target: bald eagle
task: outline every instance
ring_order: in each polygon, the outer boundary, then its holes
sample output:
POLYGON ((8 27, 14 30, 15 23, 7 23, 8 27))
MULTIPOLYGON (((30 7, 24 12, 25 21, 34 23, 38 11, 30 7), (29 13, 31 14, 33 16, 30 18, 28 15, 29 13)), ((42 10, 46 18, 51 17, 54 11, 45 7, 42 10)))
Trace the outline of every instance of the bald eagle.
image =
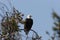
POLYGON ((31 29, 33 24, 33 19, 31 17, 33 16, 30 15, 29 14, 25 20, 24 27, 24 31, 26 34, 27 35, 31 29))
POLYGON ((33 19, 31 17, 33 16, 30 15, 29 14, 25 20, 20 20, 19 18, 19 22, 24 25, 24 31, 26 34, 27 36, 32 27, 33 23, 33 19))

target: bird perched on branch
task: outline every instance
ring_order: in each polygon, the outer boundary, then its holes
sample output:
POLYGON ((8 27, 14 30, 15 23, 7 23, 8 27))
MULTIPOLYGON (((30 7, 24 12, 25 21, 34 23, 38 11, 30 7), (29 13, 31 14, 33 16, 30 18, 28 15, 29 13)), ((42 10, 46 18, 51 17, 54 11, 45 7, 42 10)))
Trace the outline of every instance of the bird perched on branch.
POLYGON ((33 19, 31 17, 33 16, 30 15, 29 14, 25 20, 24 26, 24 30, 26 34, 27 35, 31 29, 33 24, 33 19))
POLYGON ((25 20, 20 20, 19 18, 20 21, 19 22, 24 25, 24 31, 26 34, 27 36, 32 27, 33 23, 33 19, 31 17, 33 16, 30 15, 29 14, 25 20))

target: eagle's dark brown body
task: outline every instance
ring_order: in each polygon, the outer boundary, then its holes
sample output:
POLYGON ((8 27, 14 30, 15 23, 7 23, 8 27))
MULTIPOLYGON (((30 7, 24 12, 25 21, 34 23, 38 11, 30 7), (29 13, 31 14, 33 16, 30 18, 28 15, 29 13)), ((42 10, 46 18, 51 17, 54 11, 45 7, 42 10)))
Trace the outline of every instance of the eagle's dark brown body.
POLYGON ((26 33, 27 35, 28 33, 31 29, 33 24, 33 19, 29 18, 31 19, 26 18, 24 26, 24 30, 26 33))

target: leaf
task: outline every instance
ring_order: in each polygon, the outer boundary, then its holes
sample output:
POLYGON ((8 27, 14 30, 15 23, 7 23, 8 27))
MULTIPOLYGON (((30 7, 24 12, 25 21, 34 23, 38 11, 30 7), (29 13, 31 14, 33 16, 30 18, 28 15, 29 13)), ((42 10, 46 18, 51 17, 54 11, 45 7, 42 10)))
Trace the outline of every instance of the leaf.
POLYGON ((54 23, 57 27, 59 24, 58 25, 55 21, 54 23))
POLYGON ((53 18, 55 18, 60 19, 60 17, 55 13, 57 12, 53 12, 52 16, 53 14, 53 18))

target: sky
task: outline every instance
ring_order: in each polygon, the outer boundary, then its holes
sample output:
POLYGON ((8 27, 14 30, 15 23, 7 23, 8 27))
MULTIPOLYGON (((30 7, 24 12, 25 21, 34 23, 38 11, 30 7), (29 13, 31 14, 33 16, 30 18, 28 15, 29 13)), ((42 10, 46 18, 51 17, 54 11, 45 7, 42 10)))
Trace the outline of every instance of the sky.
MULTIPOLYGON (((52 17, 52 11, 53 13, 52 9, 54 9, 54 11, 58 12, 56 13, 60 15, 59 12, 60 14, 60 0, 11 0, 12 3, 12 5, 10 6, 7 1, 8 0, 2 0, 4 1, 0 0, 1 1, 7 5, 9 6, 9 8, 12 6, 13 6, 25 15, 24 17, 25 19, 27 15, 30 14, 32 15, 32 18, 34 22, 32 28, 34 30, 39 34, 37 35, 41 35, 43 40, 48 40, 49 36, 48 35, 47 36, 45 32, 48 31, 52 36, 53 32, 52 27, 54 26, 53 23, 54 21, 52 17)), ((10 0, 9 0, 9 1, 10 1, 10 0)))

